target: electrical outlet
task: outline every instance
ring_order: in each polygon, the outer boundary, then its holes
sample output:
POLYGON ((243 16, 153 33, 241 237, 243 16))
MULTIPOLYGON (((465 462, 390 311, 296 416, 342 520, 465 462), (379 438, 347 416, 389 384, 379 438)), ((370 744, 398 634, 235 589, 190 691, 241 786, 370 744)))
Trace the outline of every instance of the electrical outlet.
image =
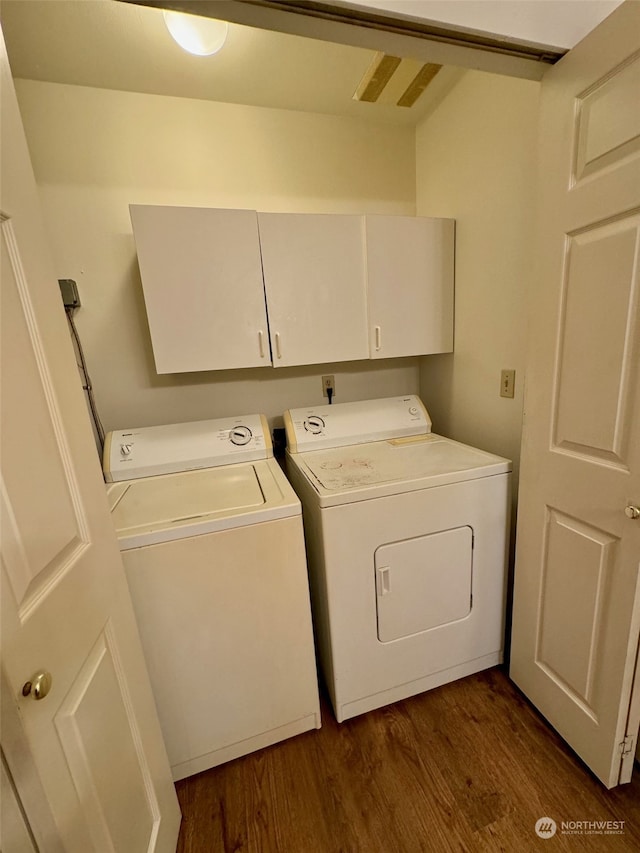
POLYGON ((502 370, 501 373, 500 396, 507 398, 514 398, 515 378, 515 370, 502 370))
POLYGON ((323 396, 328 397, 328 389, 331 389, 333 397, 335 394, 335 383, 333 375, 326 375, 322 376, 322 380, 323 396))

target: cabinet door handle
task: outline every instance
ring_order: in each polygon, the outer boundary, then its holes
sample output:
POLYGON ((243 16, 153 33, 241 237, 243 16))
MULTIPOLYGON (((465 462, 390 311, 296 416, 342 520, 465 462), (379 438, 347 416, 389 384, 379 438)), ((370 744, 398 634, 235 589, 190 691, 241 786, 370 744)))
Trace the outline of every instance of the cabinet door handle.
POLYGON ((381 327, 379 326, 375 326, 375 348, 378 352, 381 348, 381 327))
POLYGON ((276 331, 275 335, 276 353, 278 359, 282 358, 281 354, 280 337, 280 333, 276 331))
POLYGON ((265 358, 264 357, 263 331, 261 330, 258 331, 259 345, 259 354, 261 358, 265 358))

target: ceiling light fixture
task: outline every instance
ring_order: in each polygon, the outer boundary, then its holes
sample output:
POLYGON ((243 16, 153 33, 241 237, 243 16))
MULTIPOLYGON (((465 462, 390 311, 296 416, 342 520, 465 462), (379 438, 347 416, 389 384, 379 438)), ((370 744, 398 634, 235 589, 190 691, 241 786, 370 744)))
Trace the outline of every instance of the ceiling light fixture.
POLYGON ((195 55, 204 56, 213 55, 221 49, 225 42, 228 30, 228 24, 223 21, 172 11, 163 11, 166 26, 173 39, 186 51, 195 55))

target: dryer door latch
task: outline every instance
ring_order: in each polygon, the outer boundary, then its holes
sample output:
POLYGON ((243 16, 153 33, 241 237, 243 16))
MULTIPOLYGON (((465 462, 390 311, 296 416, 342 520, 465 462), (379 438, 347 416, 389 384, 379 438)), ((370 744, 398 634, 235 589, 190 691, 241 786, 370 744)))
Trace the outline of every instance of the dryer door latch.
POLYGON ((378 596, 382 596, 388 594, 390 591, 390 579, 389 577, 390 567, 381 567, 376 570, 376 591, 378 596))

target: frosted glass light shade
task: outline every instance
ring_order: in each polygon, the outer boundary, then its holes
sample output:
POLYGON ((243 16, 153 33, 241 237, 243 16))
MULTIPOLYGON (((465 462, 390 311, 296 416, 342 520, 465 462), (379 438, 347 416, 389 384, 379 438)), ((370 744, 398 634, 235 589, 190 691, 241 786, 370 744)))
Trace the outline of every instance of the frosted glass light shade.
POLYGON ((174 11, 163 11, 166 26, 174 40, 186 51, 196 55, 205 56, 214 54, 222 48, 227 37, 228 27, 227 22, 192 15, 174 11))

